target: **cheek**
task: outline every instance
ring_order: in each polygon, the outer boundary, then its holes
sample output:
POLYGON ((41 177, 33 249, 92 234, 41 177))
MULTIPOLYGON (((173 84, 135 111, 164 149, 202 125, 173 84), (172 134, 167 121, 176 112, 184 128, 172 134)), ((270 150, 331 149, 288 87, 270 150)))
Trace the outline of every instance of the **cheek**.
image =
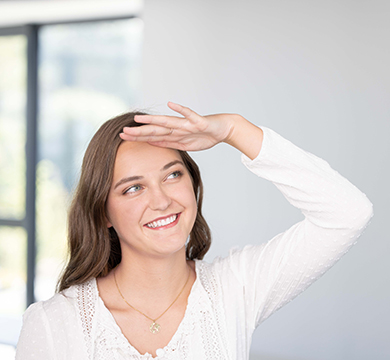
POLYGON ((197 204, 196 199, 194 194, 192 194, 192 203, 191 201, 192 205, 193 211, 195 215, 196 218, 197 210, 197 204))
POLYGON ((193 193, 192 184, 191 187, 190 191, 188 191, 187 200, 187 207, 191 216, 192 226, 195 221, 197 213, 197 204, 194 192, 193 193))
POLYGON ((112 216, 111 214, 112 212, 109 199, 107 199, 105 210, 107 223, 107 227, 109 228, 113 226, 113 224, 111 222, 112 216))
POLYGON ((195 221, 196 216, 197 212, 197 204, 196 200, 191 181, 184 182, 178 187, 172 188, 172 192, 171 195, 173 200, 184 208, 186 213, 187 224, 192 226, 195 221))
POLYGON ((140 214, 141 212, 135 201, 131 205, 127 203, 129 202, 115 200, 111 201, 108 199, 106 206, 107 225, 109 227, 113 226, 115 230, 119 233, 123 227, 139 222, 139 215, 137 219, 137 214, 140 214))

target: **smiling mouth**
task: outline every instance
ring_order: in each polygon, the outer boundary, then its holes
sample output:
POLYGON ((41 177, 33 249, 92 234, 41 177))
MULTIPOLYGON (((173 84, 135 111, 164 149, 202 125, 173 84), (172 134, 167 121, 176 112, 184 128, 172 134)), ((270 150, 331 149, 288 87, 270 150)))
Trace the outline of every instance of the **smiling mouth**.
POLYGON ((175 214, 170 216, 156 221, 152 221, 152 222, 146 224, 145 226, 152 229, 156 229, 166 227, 170 227, 175 225, 176 224, 180 214, 175 214))

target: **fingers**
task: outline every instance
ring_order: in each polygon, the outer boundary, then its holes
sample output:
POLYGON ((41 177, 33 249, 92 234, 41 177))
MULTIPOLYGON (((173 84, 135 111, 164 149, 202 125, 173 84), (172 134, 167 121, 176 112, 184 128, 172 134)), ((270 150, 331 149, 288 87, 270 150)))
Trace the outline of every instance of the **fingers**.
MULTIPOLYGON (((176 128, 180 129, 186 126, 186 122, 183 121, 184 119, 180 117, 160 115, 136 115, 134 118, 135 121, 139 123, 157 125, 169 128, 176 128)), ((168 102, 168 106, 174 111, 178 113, 183 116, 187 120, 195 124, 199 122, 203 118, 192 110, 188 108, 172 102, 168 102)))
POLYGON ((174 116, 156 115, 136 115, 134 118, 135 122, 145 124, 158 126, 162 128, 171 129, 173 128, 178 129, 182 128, 184 126, 183 119, 184 118, 172 117, 174 116))
POLYGON ((147 142, 149 143, 154 142, 177 141, 179 135, 180 130, 176 130, 172 128, 168 128, 152 125, 144 125, 146 126, 134 127, 127 127, 123 128, 123 133, 120 134, 120 136, 123 140, 130 141, 134 141, 147 142))
MULTIPOLYGON (((138 136, 130 135, 126 133, 121 133, 120 136, 123 140, 129 141, 133 141, 146 142, 150 144, 155 146, 162 147, 171 148, 179 150, 185 150, 185 145, 180 143, 176 141, 172 141, 171 137, 169 135, 163 136, 154 136, 146 135, 138 136)), ((132 129, 134 128, 130 128, 128 129, 132 129)))
POLYGON ((124 127, 123 130, 124 134, 135 137, 156 136, 160 136, 171 135, 173 132, 173 128, 166 127, 153 125, 146 125, 148 126, 130 127, 124 127))
POLYGON ((204 118, 188 108, 175 103, 169 102, 168 105, 172 110, 185 117, 168 116, 162 115, 136 115, 133 119, 137 122, 146 126, 128 127, 124 127, 120 136, 123 140, 130 141, 135 141, 146 142, 156 146, 173 148, 181 150, 185 150, 188 145, 188 141, 193 141, 193 137, 203 132, 207 124, 204 118))
POLYGON ((189 108, 172 102, 168 102, 168 107, 172 109, 174 111, 180 114, 186 118, 194 122, 198 122, 200 120, 201 116, 189 108))
POLYGON ((140 136, 130 135, 126 133, 122 133, 119 135, 123 140, 130 141, 146 142, 150 143, 155 142, 159 142, 168 141, 169 135, 164 136, 160 136, 146 135, 140 136))

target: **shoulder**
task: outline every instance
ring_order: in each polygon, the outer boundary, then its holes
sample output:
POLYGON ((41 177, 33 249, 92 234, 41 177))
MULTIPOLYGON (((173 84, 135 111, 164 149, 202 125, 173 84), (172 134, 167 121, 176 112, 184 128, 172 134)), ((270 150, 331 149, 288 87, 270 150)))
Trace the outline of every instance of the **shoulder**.
POLYGON ((228 255, 224 257, 217 257, 210 263, 203 261, 198 261, 200 266, 205 268, 207 272, 208 271, 212 271, 223 274, 223 273, 231 271, 236 271, 245 264, 252 263, 257 260, 263 255, 265 248, 267 243, 265 242, 257 245, 253 245, 249 244, 241 248, 237 246, 230 249, 228 255))
MULTIPOLYGON (((80 285, 76 285, 56 294, 48 300, 38 302, 31 305, 26 311, 23 317, 23 325, 18 342, 16 359, 31 359, 35 358, 44 359, 85 359, 86 355, 85 350, 90 341, 89 333, 86 333, 86 325, 91 325, 92 318, 91 311, 95 306, 90 295, 96 293, 96 281, 94 279, 80 285), (89 312, 85 311, 87 308, 89 312)), ((87 330, 91 330, 90 326, 87 330)))
POLYGON ((41 317, 42 318, 47 318, 50 324, 56 319, 60 319, 69 318, 69 316, 75 316, 79 307, 89 305, 95 301, 97 296, 96 279, 92 279, 87 282, 79 285, 75 285, 56 294, 47 300, 37 302, 29 306, 23 317, 24 322, 41 317))
POLYGON ((266 242, 259 245, 247 245, 243 248, 239 248, 237 247, 230 249, 229 254, 225 257, 217 257, 210 263, 203 260, 197 260, 196 262, 197 274, 203 284, 211 281, 222 284, 228 282, 231 284, 235 282, 242 284, 245 277, 253 275, 252 269, 259 261, 263 261, 264 259, 266 247, 266 242))

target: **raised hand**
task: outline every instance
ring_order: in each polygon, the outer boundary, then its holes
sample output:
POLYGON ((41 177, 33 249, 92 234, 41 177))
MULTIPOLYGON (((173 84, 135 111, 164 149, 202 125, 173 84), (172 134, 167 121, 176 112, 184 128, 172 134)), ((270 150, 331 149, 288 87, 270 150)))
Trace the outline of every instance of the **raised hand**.
POLYGON ((208 149, 221 142, 228 140, 233 131, 235 123, 240 116, 233 114, 222 114, 202 116, 188 108, 175 103, 169 102, 167 106, 184 117, 153 115, 139 115, 135 117, 135 121, 146 125, 139 127, 125 127, 120 135, 123 140, 147 142, 156 146, 173 148, 178 150, 193 151, 208 149))
POLYGON ((148 142, 153 145, 187 151, 196 151, 208 149, 221 142, 224 142, 236 148, 253 160, 258 155, 262 145, 263 135, 262 130, 241 116, 236 114, 221 114, 202 116, 188 108, 171 102, 167 106, 184 117, 153 115, 139 115, 135 117, 135 121, 146 125, 139 127, 125 127, 120 135, 123 140, 148 142))

